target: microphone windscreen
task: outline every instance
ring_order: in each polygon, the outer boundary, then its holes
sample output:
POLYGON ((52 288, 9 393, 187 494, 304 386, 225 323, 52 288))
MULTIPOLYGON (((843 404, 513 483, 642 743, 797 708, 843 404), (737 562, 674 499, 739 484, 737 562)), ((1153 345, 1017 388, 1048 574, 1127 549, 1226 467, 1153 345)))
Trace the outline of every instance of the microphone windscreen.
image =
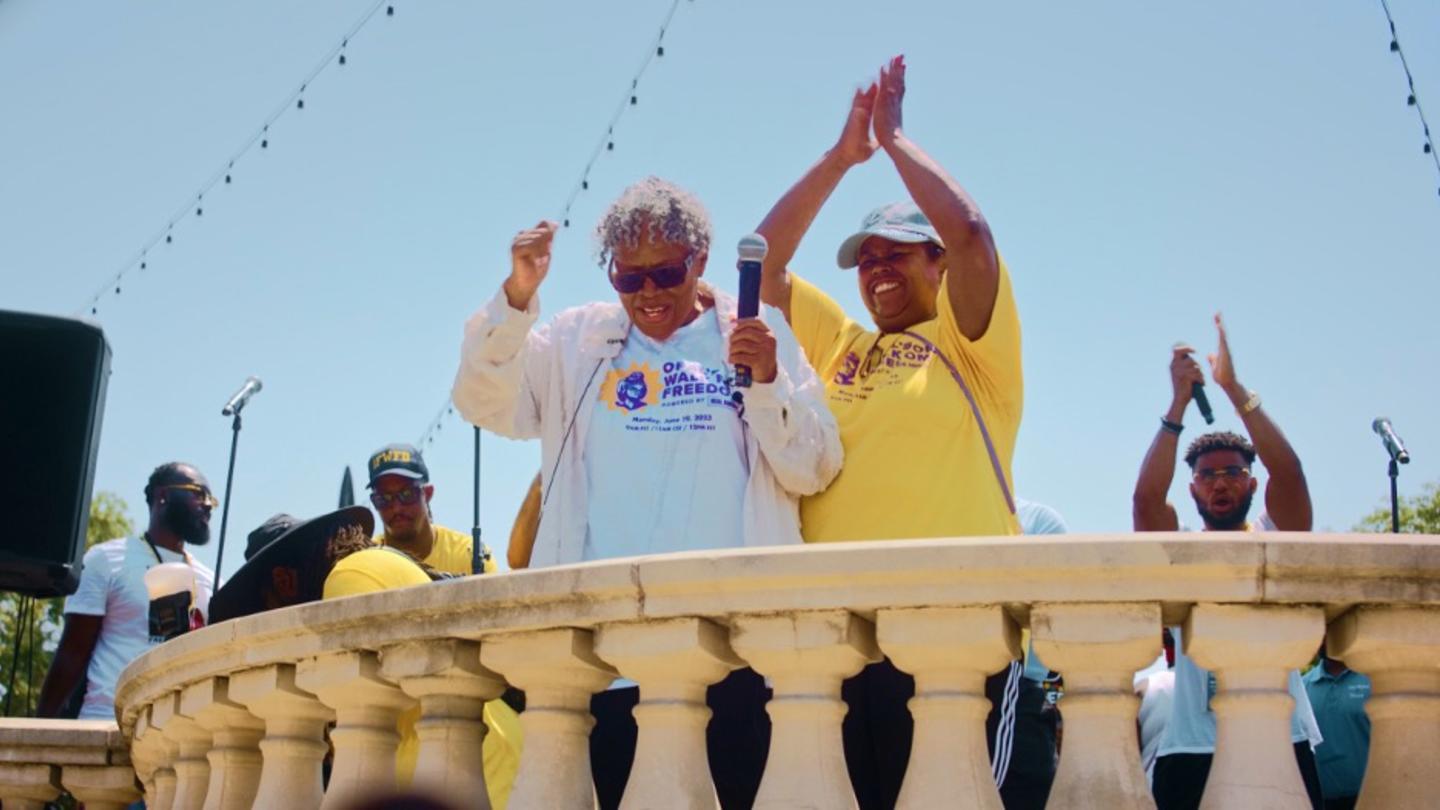
POLYGON ((757 233, 750 233, 739 240, 737 251, 741 262, 750 261, 759 262, 763 261, 768 252, 768 242, 763 236, 757 233))

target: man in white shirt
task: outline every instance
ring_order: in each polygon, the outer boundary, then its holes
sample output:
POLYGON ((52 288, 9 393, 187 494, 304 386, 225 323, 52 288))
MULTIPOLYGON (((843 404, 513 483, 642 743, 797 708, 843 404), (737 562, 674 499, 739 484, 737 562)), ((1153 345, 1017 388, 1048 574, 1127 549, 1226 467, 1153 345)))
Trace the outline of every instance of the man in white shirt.
POLYGON ((40 696, 38 715, 56 718, 84 678, 84 699, 79 715, 81 719, 114 719, 114 691, 119 674, 129 663, 162 640, 151 633, 152 604, 144 582, 145 571, 161 563, 186 562, 195 572, 195 586, 190 605, 203 623, 214 586, 214 573, 186 551, 184 545, 203 545, 209 541, 209 519, 217 503, 204 476, 190 464, 171 462, 156 467, 143 491, 149 513, 148 529, 139 536, 105 541, 86 551, 78 591, 66 599, 64 629, 40 696))
MULTIPOLYGON (((1209 357, 1212 378, 1233 404, 1251 439, 1227 431, 1198 436, 1184 456, 1193 476, 1190 491, 1206 531, 1310 531, 1312 524, 1312 508, 1305 477, 1296 453, 1277 425, 1262 408, 1259 396, 1238 383, 1223 323, 1217 313, 1218 349, 1209 357), (1248 518, 1253 498, 1260 488, 1251 468, 1257 456, 1270 475, 1264 494, 1265 510, 1252 524, 1248 518)), ((1158 810, 1196 810, 1199 806, 1215 749, 1216 720, 1209 702, 1215 691, 1214 677, 1189 660, 1178 628, 1172 628, 1175 644, 1173 705, 1158 744, 1152 787, 1158 810)), ((1175 508, 1166 499, 1174 474, 1181 423, 1197 383, 1203 385, 1205 377, 1189 346, 1175 346, 1170 367, 1173 391, 1172 401, 1142 465, 1133 496, 1133 518, 1135 531, 1182 531, 1175 508)), ((1298 672, 1290 672, 1290 692, 1295 701, 1291 733, 1298 766, 1314 809, 1321 810, 1320 788, 1312 747, 1320 742, 1320 734, 1298 672)))

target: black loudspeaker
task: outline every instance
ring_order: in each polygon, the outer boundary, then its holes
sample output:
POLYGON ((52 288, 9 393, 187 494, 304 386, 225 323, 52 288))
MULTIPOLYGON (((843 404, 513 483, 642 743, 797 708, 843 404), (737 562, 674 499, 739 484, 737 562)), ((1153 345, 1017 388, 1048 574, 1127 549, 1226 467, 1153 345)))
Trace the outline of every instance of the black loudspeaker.
POLYGON ((0 590, 45 597, 72 594, 78 586, 110 359, 110 349, 100 327, 80 320, 0 310, 0 511, 5 527, 0 533, 0 590))

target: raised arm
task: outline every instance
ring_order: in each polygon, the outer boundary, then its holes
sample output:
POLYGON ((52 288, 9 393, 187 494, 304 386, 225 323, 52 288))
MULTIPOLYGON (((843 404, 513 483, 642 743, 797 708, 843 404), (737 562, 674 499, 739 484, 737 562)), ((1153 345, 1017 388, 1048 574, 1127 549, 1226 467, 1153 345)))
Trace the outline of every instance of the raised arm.
POLYGON ((878 145, 889 155, 912 198, 938 232, 946 247, 945 293, 948 297, 961 333, 970 340, 980 340, 988 329, 999 288, 1000 275, 999 264, 989 227, 974 200, 944 169, 903 133, 902 125, 902 105, 905 86, 905 68, 903 56, 897 56, 881 70, 873 116, 873 128, 878 145))
POLYGON ((543 221, 535 227, 520 232, 512 242, 512 271, 498 294, 467 321, 456 378, 452 388, 452 400, 466 421, 510 438, 534 438, 539 434, 540 403, 533 392, 544 389, 543 377, 545 366, 541 358, 548 341, 546 327, 531 329, 538 317, 537 290, 548 272, 556 223, 543 221))
POLYGON ((868 159, 878 147, 870 133, 871 113, 877 90, 873 83, 869 88, 855 91, 840 138, 777 202, 756 230, 767 239, 769 250, 763 264, 761 294, 762 301, 781 310, 788 322, 790 318, 790 284, 788 265, 818 212, 850 168, 868 159))
POLYGON ((1219 341, 1217 352, 1209 356, 1213 378, 1233 403, 1245 426, 1259 458, 1269 474, 1265 497, 1266 511, 1277 529, 1291 531, 1310 531, 1313 523, 1312 506, 1304 473, 1297 455, 1281 430, 1260 405, 1260 401, 1244 386, 1238 383, 1222 318, 1217 312, 1215 320, 1219 341))
POLYGON ((1143 461, 1133 496, 1132 512, 1134 529, 1138 531, 1177 531, 1179 526, 1176 510, 1166 499, 1176 467, 1179 434, 1166 427, 1166 422, 1177 425, 1181 424, 1192 396, 1193 383, 1204 383, 1203 371, 1193 357, 1194 349, 1184 344, 1174 347, 1170 369, 1173 393, 1171 403, 1143 461))

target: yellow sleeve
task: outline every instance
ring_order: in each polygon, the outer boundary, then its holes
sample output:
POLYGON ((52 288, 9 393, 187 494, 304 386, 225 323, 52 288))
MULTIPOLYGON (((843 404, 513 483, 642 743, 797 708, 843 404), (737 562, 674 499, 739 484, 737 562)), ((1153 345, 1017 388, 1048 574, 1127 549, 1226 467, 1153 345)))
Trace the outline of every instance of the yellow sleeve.
POLYGON ((482 753, 487 789, 493 810, 505 810, 517 774, 523 747, 523 733, 518 714, 500 699, 486 702, 484 709, 484 719, 488 732, 484 740, 482 753))
POLYGON ((947 290, 942 287, 937 302, 939 326, 939 347, 958 367, 975 393, 977 400, 991 418, 1003 416, 1018 422, 1023 402, 1023 384, 1020 323, 1007 267, 1002 257, 996 254, 1000 277, 993 311, 987 331, 980 339, 972 341, 960 332, 947 290), (993 413, 996 407, 1004 413, 993 413))
POLYGON ((798 343, 812 366, 821 374, 834 351, 837 343, 854 324, 834 300, 815 286, 796 274, 791 273, 790 324, 798 343))

